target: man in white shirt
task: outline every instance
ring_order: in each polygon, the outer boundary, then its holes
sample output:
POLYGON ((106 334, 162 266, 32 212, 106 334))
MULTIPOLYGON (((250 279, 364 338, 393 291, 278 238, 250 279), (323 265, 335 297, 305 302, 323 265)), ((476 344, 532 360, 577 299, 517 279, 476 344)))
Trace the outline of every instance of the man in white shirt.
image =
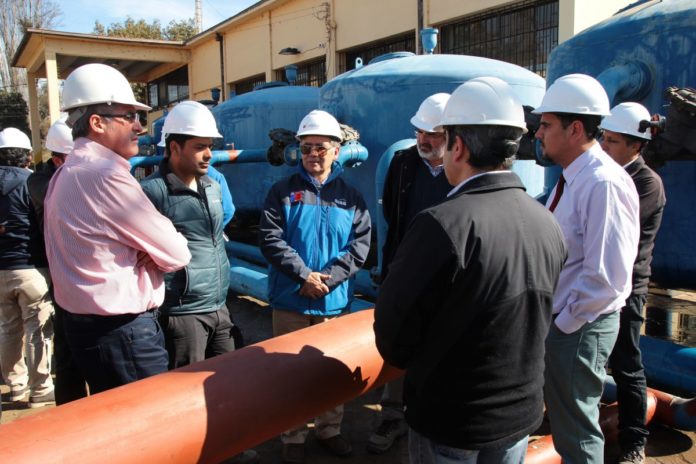
POLYGON ((609 100, 601 84, 592 77, 580 74, 571 74, 560 78, 550 86, 535 113, 541 113, 540 127, 535 136, 541 141, 545 156, 563 168, 563 173, 547 204, 563 230, 569 253, 554 296, 554 319, 546 343, 545 399, 555 448, 566 463, 603 463, 604 439, 600 428, 598 406, 606 373, 605 366, 617 337, 619 326, 619 313, 631 291, 632 268, 637 252, 639 233, 639 216, 638 195, 630 176, 604 152, 595 139, 602 116, 609 115, 609 100))

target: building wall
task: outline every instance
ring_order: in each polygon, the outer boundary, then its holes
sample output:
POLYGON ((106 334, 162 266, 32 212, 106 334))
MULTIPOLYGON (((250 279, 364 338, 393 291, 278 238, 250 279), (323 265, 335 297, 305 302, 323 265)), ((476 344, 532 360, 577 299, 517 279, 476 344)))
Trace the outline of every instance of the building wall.
POLYGON ((207 40, 195 44, 191 51, 191 61, 189 65, 189 93, 192 99, 210 98, 210 89, 221 86, 219 42, 215 41, 215 35, 211 34, 207 40), (201 94, 206 96, 200 97, 201 94))
MULTIPOLYGON (((336 43, 338 51, 347 49, 409 31, 415 31, 417 27, 417 0, 335 0, 335 16, 337 24, 336 31, 336 43)), ((454 3, 470 3, 457 0, 454 3)))
POLYGON ((228 83, 238 81, 260 73, 266 73, 269 66, 270 48, 269 17, 270 13, 264 13, 254 17, 243 23, 235 26, 224 33, 226 78, 228 83))
POLYGON ((634 2, 635 1, 617 0, 561 0, 559 7, 559 43, 564 41, 593 25, 611 16, 619 10, 634 2))
MULTIPOLYGON (((290 64, 300 64, 326 56, 328 78, 335 76, 340 53, 346 50, 410 31, 416 34, 418 15, 418 0, 328 0, 324 2, 317 0, 277 0, 262 4, 257 13, 250 12, 219 31, 224 35, 226 96, 230 84, 264 72, 267 81, 275 80, 275 72, 290 64), (281 49, 287 47, 297 48, 301 53, 287 56, 277 54, 281 49), (328 3, 331 14, 327 18, 324 3, 328 3)), ((601 21, 632 2, 634 0, 559 0, 559 42, 566 40, 591 25, 601 21)), ((218 42, 215 41, 215 32, 210 32, 210 38, 193 43, 191 52, 190 91, 192 98, 209 98, 209 90, 220 85, 218 42)), ((443 25, 489 9, 517 3, 519 0, 423 0, 424 27, 443 25)))

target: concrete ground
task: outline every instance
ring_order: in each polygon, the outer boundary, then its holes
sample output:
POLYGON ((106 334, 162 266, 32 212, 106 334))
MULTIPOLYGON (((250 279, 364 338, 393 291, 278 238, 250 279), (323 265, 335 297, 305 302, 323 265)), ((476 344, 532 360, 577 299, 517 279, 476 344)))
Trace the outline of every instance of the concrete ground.
MULTIPOLYGON (((402 439, 389 451, 380 455, 374 455, 367 452, 365 447, 370 434, 379 422, 379 391, 372 391, 346 405, 343 433, 353 445, 353 455, 347 459, 330 456, 310 434, 306 447, 306 464, 399 464, 408 462, 406 444, 406 440, 402 439)), ((650 426, 651 435, 647 447, 648 463, 657 464, 696 463, 696 433, 678 431, 655 424, 650 426)), ((231 297, 228 303, 233 319, 242 328, 247 343, 252 344, 271 337, 271 315, 266 305, 245 297, 239 298, 231 297)), ((13 403, 3 402, 2 423, 7 423, 28 415, 40 413, 43 409, 28 409, 26 403, 13 403)), ((281 442, 277 438, 261 444, 255 448, 259 452, 262 464, 271 464, 280 463, 281 442)), ((616 445, 608 444, 605 457, 608 464, 614 462, 618 453, 616 445)), ((7 387, 1 384, 0 389, 3 393, 7 392, 7 387)))

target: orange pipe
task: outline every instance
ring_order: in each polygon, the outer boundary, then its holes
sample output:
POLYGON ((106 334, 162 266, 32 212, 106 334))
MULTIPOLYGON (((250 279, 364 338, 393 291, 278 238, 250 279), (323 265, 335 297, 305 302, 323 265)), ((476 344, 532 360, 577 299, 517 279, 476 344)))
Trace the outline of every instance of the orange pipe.
MULTIPOLYGON (((561 464, 561 457, 555 450, 551 435, 547 435, 529 443, 525 464, 561 464)), ((615 442, 618 438, 618 403, 613 403, 600 409, 600 426, 607 442, 615 442)), ((660 406, 662 398, 655 395, 656 390, 648 389, 647 401, 646 424, 650 422, 656 415, 656 411, 660 406)))
POLYGON ((396 378, 402 372, 385 364, 375 347, 372 310, 366 310, 276 338, 230 353, 73 402, 0 426, 0 455, 3 461, 14 464, 52 462, 109 463, 215 463, 263 442, 296 425, 334 406, 351 400, 378 386, 396 378))

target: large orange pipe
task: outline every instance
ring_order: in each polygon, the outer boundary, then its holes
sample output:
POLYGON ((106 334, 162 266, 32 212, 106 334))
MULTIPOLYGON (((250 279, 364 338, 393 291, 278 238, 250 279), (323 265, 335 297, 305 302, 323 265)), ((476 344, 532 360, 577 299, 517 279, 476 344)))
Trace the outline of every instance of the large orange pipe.
MULTIPOLYGON (((561 464, 561 457, 555 450, 551 435, 547 435, 531 442, 528 447, 525 464, 561 464)), ((605 406, 600 409, 600 425, 607 442, 615 442, 618 438, 618 403, 612 403, 611 405, 605 406)), ((648 400, 646 416, 646 424, 650 422, 656 414, 656 410, 661 402, 661 398, 656 395, 654 390, 648 388, 648 400)))
POLYGON ((376 350, 372 328, 373 310, 366 310, 261 343, 199 363, 105 392, 0 426, 0 454, 2 461, 15 464, 57 462, 106 463, 215 463, 265 441, 285 430, 338 404, 344 403, 398 376, 402 372, 386 365, 376 350))

